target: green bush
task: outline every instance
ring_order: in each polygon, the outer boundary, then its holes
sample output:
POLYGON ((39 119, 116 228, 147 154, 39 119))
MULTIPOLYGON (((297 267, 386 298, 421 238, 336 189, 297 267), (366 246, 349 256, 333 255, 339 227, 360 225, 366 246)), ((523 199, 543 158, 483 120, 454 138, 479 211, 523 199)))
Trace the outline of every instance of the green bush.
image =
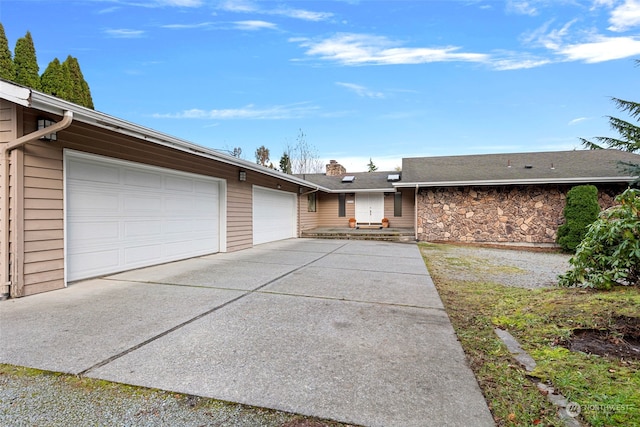
POLYGON ((616 285, 640 286, 640 189, 629 189, 615 198, 619 204, 604 211, 596 221, 590 226, 584 239, 577 248, 575 255, 570 259, 571 269, 559 277, 559 286, 576 286, 607 290, 616 285))
POLYGON ((559 227, 557 235, 557 242, 565 252, 574 252, 586 234, 588 226, 597 219, 600 209, 598 202, 598 191, 596 187, 592 185, 583 185, 574 187, 568 191, 566 198, 566 204, 564 210, 565 223, 559 227))

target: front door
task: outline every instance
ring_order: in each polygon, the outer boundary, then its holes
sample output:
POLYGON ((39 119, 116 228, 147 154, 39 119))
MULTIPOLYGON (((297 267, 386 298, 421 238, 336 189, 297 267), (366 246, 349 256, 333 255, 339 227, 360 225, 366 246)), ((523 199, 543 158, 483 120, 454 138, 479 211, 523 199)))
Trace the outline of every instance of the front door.
POLYGON ((355 214, 357 223, 363 223, 368 224, 377 223, 381 223, 382 219, 384 216, 384 193, 356 193, 355 202, 355 214))

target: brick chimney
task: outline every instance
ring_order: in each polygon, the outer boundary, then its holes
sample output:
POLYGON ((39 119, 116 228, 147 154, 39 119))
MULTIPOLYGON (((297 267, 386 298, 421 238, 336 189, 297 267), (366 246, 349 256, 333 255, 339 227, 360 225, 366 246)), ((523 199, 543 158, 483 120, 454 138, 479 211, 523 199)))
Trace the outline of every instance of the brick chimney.
POLYGON ((326 165, 326 176, 337 176, 341 175, 346 174, 346 169, 335 160, 330 160, 330 163, 326 165))

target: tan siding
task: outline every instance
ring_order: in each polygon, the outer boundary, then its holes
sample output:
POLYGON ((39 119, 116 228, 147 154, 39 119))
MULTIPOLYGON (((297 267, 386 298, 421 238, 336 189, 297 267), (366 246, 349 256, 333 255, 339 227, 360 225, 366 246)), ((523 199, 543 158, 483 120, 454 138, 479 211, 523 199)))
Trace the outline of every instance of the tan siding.
POLYGON ((318 197, 320 197, 320 193, 316 192, 316 212, 308 212, 308 194, 304 194, 298 197, 298 202, 299 228, 299 232, 306 230, 312 229, 318 227, 319 221, 319 214, 318 197))
POLYGON ((29 286, 25 287, 25 291, 23 296, 27 296, 32 295, 39 293, 51 291, 56 290, 61 288, 59 284, 61 279, 58 278, 54 280, 48 281, 43 281, 36 283, 29 284, 29 286))
MULTIPOLYGON (((17 111, 15 105, 5 100, 0 100, 0 144, 3 144, 16 138, 17 126, 17 111)), ((9 186, 5 184, 5 180, 8 180, 8 176, 5 176, 8 166, 6 158, 2 154, 0 161, 0 218, 9 213, 4 211, 9 198, 10 190, 9 186)), ((0 293, 7 293, 8 289, 3 285, 9 281, 9 275, 8 266, 5 261, 7 255, 4 250, 4 246, 0 244, 0 293)), ((9 223, 5 223, 0 219, 0 240, 4 239, 9 237, 9 223)))
MULTIPOLYGON (((23 185, 24 205, 24 256, 23 254, 25 295, 64 287, 64 253, 62 248, 64 244, 63 209, 63 153, 58 143, 53 142, 35 141, 24 146, 24 181, 23 185)), ((35 129, 35 117, 25 112, 25 129, 32 125, 35 129)), ((62 131, 57 136, 62 137, 62 131)))
MULTIPOLYGON (((247 182, 238 182, 239 167, 199 157, 168 147, 161 146, 78 122, 73 122, 70 127, 58 133, 58 142, 38 142, 28 144, 23 148, 24 158, 23 222, 24 262, 24 295, 60 288, 64 285, 64 269, 63 249, 64 241, 63 218, 63 149, 67 148, 99 155, 224 179, 227 183, 227 237, 227 251, 234 251, 251 247, 253 243, 252 216, 252 184, 272 188, 281 185, 281 190, 298 194, 298 186, 251 171, 247 171, 247 182)), ((30 132, 34 129, 37 117, 34 111, 24 110, 24 132, 30 132)))
POLYGON ((253 242, 252 227, 252 185, 248 182, 242 182, 229 180, 227 190, 227 250, 230 252, 248 248, 252 246, 253 242))
POLYGON ((389 220, 390 227, 411 228, 415 227, 415 196, 414 189, 399 189, 402 193, 402 217, 394 217, 394 195, 385 196, 385 215, 389 220))

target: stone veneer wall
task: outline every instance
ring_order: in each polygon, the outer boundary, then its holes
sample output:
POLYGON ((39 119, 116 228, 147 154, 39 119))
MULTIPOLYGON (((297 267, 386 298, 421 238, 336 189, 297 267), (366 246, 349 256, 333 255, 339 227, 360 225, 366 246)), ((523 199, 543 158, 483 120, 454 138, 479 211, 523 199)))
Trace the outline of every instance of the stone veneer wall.
MULTIPOLYGON (((540 186, 526 186, 476 187, 452 187, 424 188, 419 191, 417 201, 417 232, 419 241, 442 241, 511 244, 539 244, 544 245, 555 244, 557 229, 564 221, 563 211, 565 203, 565 195, 572 186, 560 186, 556 185, 540 186)), ((603 209, 611 206, 614 202, 613 198, 624 190, 625 186, 610 185, 599 188, 599 202, 603 209)))

